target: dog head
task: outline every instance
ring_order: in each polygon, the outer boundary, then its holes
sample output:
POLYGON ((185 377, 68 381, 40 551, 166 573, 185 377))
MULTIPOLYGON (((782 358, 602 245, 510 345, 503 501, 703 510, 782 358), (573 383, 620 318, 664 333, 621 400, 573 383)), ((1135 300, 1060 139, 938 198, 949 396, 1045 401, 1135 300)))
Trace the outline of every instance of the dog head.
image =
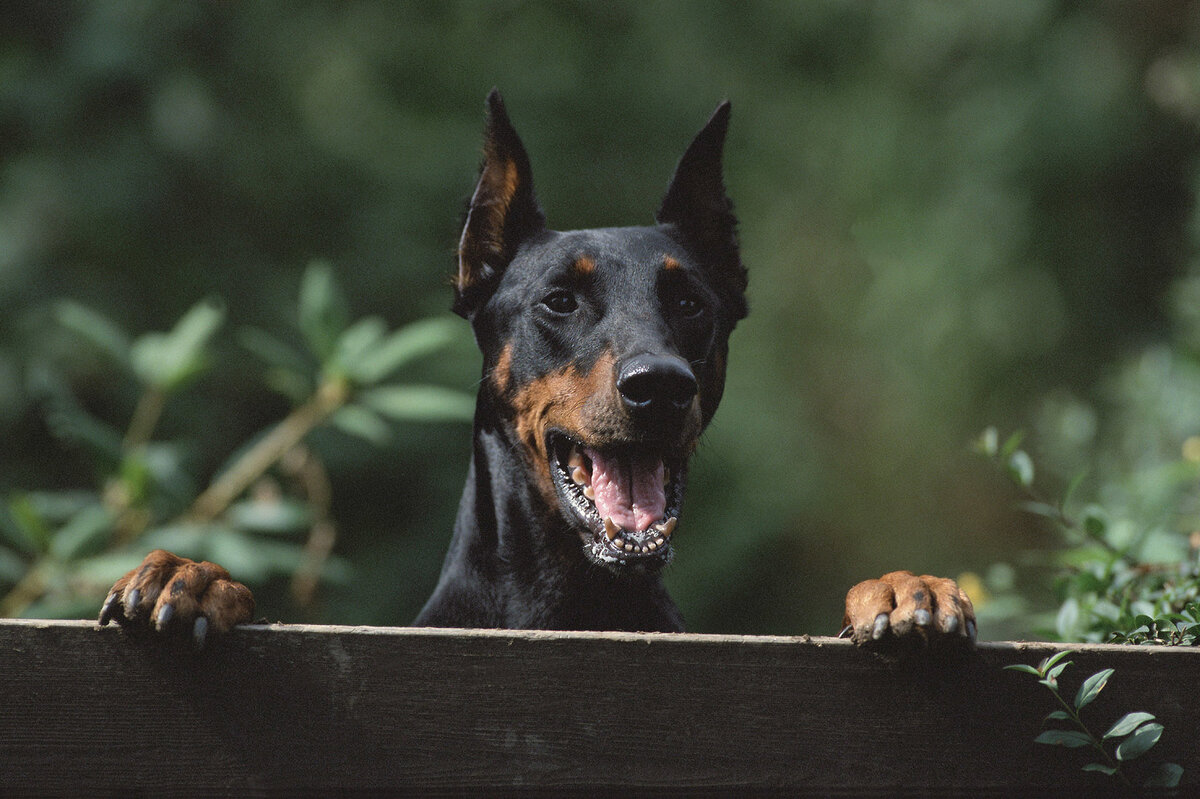
POLYGON ((669 560, 686 484, 687 462, 722 396, 729 334, 746 312, 746 272, 740 260, 735 220, 722 177, 722 151, 730 113, 729 103, 720 105, 680 160, 652 226, 563 231, 549 230, 534 191, 529 159, 496 91, 490 97, 483 163, 461 238, 454 310, 471 321, 485 361, 476 424, 498 428, 519 452, 546 510, 579 535, 586 557, 615 571, 655 569, 669 560))

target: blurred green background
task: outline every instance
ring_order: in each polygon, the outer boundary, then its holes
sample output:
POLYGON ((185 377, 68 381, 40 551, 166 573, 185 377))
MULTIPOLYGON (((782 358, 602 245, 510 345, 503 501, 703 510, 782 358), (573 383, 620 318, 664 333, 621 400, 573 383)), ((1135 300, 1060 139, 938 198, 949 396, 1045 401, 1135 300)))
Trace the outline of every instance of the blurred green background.
MULTIPOLYGON (((222 297, 229 321, 287 334, 304 268, 315 257, 331 262, 355 315, 378 314, 393 326, 446 312, 462 209, 477 175, 485 93, 498 85, 533 160, 535 184, 553 228, 648 223, 681 151, 721 98, 734 101, 725 165, 750 275, 751 316, 734 332, 726 398, 697 455, 670 584, 692 631, 836 633, 847 586, 896 567, 958 576, 1053 545, 1043 527, 1012 512, 1013 493, 968 447, 984 426, 1030 429, 1034 454, 1048 463, 1050 486, 1092 461, 1095 491, 1126 460, 1174 456, 1200 429, 1200 302, 1195 196, 1200 122, 1200 13, 1187 2, 421 2, 8 2, 0 14, 0 494, 92 486, 98 466, 45 421, 45 384, 67 385, 91 415, 124 429, 139 390, 55 321, 55 300, 72 297, 134 333, 167 329, 200 298, 222 297)), ((338 543, 350 577, 325 585, 316 603, 296 608, 269 579, 259 592, 261 614, 290 621, 403 624, 413 617, 436 580, 469 457, 469 428, 462 424, 400 425, 386 448, 328 429, 310 439, 330 478, 338 543)), ((201 484, 241 445, 290 409, 227 330, 217 340, 216 367, 166 409, 158 436, 177 445, 201 484)), ((465 321, 449 350, 412 366, 411 378, 472 391, 480 365, 465 321)), ((981 630, 984 637, 1029 633, 1019 625, 981 630)))

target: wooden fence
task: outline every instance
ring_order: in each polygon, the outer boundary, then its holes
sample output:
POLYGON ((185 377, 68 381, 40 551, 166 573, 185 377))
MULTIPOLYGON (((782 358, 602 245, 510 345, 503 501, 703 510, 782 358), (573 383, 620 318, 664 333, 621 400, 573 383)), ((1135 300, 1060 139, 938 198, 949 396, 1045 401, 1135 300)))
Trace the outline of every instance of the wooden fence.
MULTIPOLYGON (((427 792, 736 794, 751 789, 791 795, 1074 795, 1104 791, 1108 778, 1081 770, 1087 752, 1034 744, 1053 697, 1030 676, 1001 669, 1006 664, 1035 662, 1062 647, 1027 643, 983 643, 969 656, 889 662, 834 638, 437 630, 273 625, 242 628, 201 653, 162 645, 88 622, 1 621, 0 631, 0 795, 327 795, 427 792)), ((1200 786, 1200 650, 1196 649, 1078 645, 1062 681, 1067 694, 1095 670, 1116 668, 1107 688, 1083 714, 1098 733, 1131 709, 1152 712, 1166 726, 1161 741, 1144 759, 1183 765, 1185 786, 1200 786)))

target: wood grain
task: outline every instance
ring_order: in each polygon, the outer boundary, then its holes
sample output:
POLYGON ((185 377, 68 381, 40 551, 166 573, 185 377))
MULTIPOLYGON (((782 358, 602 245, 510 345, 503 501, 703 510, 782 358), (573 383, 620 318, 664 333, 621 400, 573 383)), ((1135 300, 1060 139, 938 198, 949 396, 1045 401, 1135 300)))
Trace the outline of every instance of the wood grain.
MULTIPOLYGON (((1105 778, 1079 771, 1086 754, 1033 743, 1053 698, 1030 677, 1001 669, 1009 663, 1034 663, 1061 646, 987 642, 967 656, 891 662, 829 638, 436 630, 273 625, 241 628, 200 654, 82 622, 2 621, 0 627, 0 795, 228 795, 427 791, 593 792, 599 790, 721 793, 749 788, 801 795, 918 793, 931 795, 1039 793, 1102 789, 1105 778)), ((1195 697, 1200 680, 1200 650, 1075 645, 1064 694, 1101 667, 1117 669, 1107 688, 1084 715, 1100 733, 1128 710, 1151 711, 1166 727, 1148 761, 1171 760, 1185 767, 1185 784, 1200 784, 1200 718, 1195 697)))

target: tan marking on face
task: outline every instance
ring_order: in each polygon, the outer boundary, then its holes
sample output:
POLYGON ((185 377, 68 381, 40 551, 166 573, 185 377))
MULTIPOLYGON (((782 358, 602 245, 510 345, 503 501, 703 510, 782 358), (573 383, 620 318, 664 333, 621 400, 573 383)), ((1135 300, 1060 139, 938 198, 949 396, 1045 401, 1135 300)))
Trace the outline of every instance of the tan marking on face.
POLYGON ((511 379, 511 367, 513 348, 512 342, 508 342, 504 347, 495 365, 492 369, 490 375, 493 384, 501 395, 508 390, 511 379))
POLYGON ((663 268, 668 271, 680 270, 682 267, 681 263, 676 259, 669 255, 663 257, 663 268))
POLYGON ((581 277, 590 275, 596 270, 596 264, 593 258, 587 255, 578 257, 572 265, 572 270, 574 274, 581 277))
POLYGON ((538 487, 549 505, 557 504, 557 499, 549 471, 550 455, 546 447, 546 434, 551 429, 558 429, 589 442, 611 434, 624 423, 615 389, 614 372, 615 358, 607 352, 598 359, 589 372, 583 373, 574 364, 536 379, 516 390, 512 400, 517 437, 538 480, 538 487))

